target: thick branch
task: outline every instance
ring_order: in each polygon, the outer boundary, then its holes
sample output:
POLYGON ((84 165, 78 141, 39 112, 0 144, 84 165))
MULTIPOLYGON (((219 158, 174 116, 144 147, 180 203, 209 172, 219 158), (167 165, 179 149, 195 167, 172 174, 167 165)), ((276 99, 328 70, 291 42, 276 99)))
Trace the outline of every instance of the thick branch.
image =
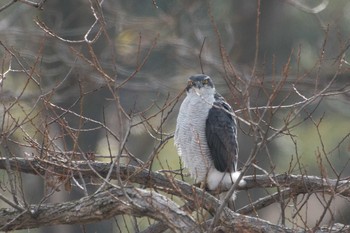
MULTIPOLYGON (((170 200, 154 191, 148 191, 132 187, 125 189, 128 198, 120 188, 111 188, 98 194, 83 198, 77 201, 57 204, 47 204, 39 206, 31 206, 30 211, 25 211, 4 209, 0 210, 0 223, 4 230, 19 229, 37 227, 48 224, 67 224, 92 222, 112 217, 119 214, 128 214, 136 216, 148 216, 166 224, 172 230, 185 232, 198 230, 193 228, 194 220, 182 211, 170 200), (177 222, 181 216, 181 225, 177 222)), ((208 193, 199 188, 190 185, 167 175, 132 166, 120 165, 120 177, 125 181, 141 184, 150 188, 159 189, 178 196, 190 202, 197 209, 202 207, 214 214, 220 204, 218 200, 208 193)), ((274 177, 264 176, 248 176, 244 177, 247 183, 246 189, 261 187, 267 187, 286 186, 295 195, 302 193, 318 192, 337 193, 344 196, 350 196, 348 180, 323 179, 318 177, 280 174, 274 177)), ((78 177, 79 172, 83 177, 92 177, 105 176, 112 164, 99 162, 73 161, 70 165, 58 164, 35 159, 14 158, 8 160, 11 168, 16 171, 33 174, 44 174, 48 172, 46 168, 50 166, 49 172, 53 172, 58 176, 72 176, 78 177)), ((220 218, 220 227, 233 230, 238 232, 242 229, 248 229, 252 232, 291 232, 289 229, 274 225, 260 219, 237 214, 226 208, 220 218)), ((6 158, 0 158, 0 169, 6 169, 5 162, 6 158)), ((117 177, 114 172, 111 179, 117 177)))
POLYGON ((186 213, 179 208, 174 202, 155 192, 134 188, 126 188, 123 190, 116 188, 111 188, 107 190, 81 199, 77 201, 53 204, 31 205, 28 210, 21 213, 17 210, 0 209, 0 230, 6 231, 13 230, 35 228, 47 225, 70 224, 80 224, 96 222, 107 219, 120 214, 129 214, 137 217, 146 216, 156 219, 164 223, 175 232, 199 232, 195 221, 186 213), (126 193, 128 197, 124 195, 126 193))
MULTIPOLYGON (((337 194, 346 197, 350 197, 350 181, 347 179, 343 180, 333 179, 326 179, 315 176, 279 174, 274 176, 260 175, 244 176, 247 186, 238 188, 242 190, 258 188, 288 187, 294 195, 307 193, 324 192, 322 193, 337 194)), ((37 175, 38 174, 45 175, 47 171, 46 167, 51 166, 50 172, 54 173, 51 175, 66 176, 73 176, 80 179, 79 173, 84 177, 96 177, 100 176, 105 177, 107 174, 111 165, 110 163, 91 161, 76 161, 72 162, 68 165, 40 161, 33 158, 18 158, 9 159, 9 163, 12 169, 16 171, 37 175)), ((120 165, 120 170, 121 176, 124 180, 145 185, 152 188, 154 185, 165 188, 169 188, 169 182, 173 182, 177 186, 181 187, 182 191, 189 196, 192 193, 193 187, 184 185, 185 183, 157 172, 151 172, 145 169, 129 165, 120 165)), ((6 169, 6 158, 0 158, 0 169, 6 169)), ((112 179, 118 178, 115 172, 111 176, 112 179)))

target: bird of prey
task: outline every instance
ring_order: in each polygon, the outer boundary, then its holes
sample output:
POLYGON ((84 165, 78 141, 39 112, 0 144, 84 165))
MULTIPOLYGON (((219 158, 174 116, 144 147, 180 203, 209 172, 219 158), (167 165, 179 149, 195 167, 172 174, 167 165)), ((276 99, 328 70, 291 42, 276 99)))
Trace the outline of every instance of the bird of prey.
POLYGON ((238 156, 237 127, 235 116, 230 106, 220 94, 216 92, 213 82, 209 76, 202 74, 198 74, 190 77, 186 88, 187 95, 182 103, 179 111, 174 139, 177 150, 185 167, 188 168, 190 175, 194 178, 195 182, 204 182, 209 190, 215 190, 219 188, 229 189, 241 173, 237 169, 238 156))

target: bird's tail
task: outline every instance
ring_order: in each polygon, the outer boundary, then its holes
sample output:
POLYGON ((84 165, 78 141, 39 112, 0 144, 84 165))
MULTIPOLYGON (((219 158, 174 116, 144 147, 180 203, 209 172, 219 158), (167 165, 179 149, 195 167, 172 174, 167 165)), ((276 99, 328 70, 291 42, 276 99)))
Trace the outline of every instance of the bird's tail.
MULTIPOLYGON (((234 202, 235 204, 236 194, 237 192, 236 191, 234 192, 233 193, 230 198, 227 202, 227 207, 228 207, 233 210, 235 210, 235 206, 234 202)), ((223 192, 219 194, 219 200, 223 202, 227 194, 227 192, 223 192)))
MULTIPOLYGON (((226 190, 229 190, 236 182, 241 173, 240 171, 235 171, 237 172, 227 173, 226 173, 222 181, 224 186, 226 190)), ((234 202, 236 198, 237 191, 234 191, 228 201, 228 207, 232 209, 234 209, 234 202)), ((219 197, 221 201, 225 201, 224 200, 227 194, 227 192, 224 192, 220 194, 219 197)), ((239 186, 243 187, 247 184, 246 183, 242 178, 239 182, 239 186)))

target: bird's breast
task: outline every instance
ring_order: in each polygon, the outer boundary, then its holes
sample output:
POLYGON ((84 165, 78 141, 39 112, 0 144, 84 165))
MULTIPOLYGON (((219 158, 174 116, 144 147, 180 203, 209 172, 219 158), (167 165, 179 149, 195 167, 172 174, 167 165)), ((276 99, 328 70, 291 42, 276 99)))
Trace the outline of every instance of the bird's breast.
POLYGON ((206 97, 195 95, 188 95, 183 102, 180 109, 177 121, 177 125, 175 133, 175 144, 185 166, 189 171, 192 177, 194 177, 197 182, 205 181, 209 169, 212 165, 212 162, 210 158, 210 152, 207 143, 205 131, 207 117, 215 98, 206 97))

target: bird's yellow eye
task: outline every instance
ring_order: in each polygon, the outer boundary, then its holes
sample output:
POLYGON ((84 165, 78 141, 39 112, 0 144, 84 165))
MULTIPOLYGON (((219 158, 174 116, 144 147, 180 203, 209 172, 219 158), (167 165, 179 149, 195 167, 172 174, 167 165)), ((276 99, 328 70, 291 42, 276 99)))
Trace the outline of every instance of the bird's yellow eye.
POLYGON ((208 84, 209 83, 208 79, 206 79, 202 81, 202 84, 208 84))

